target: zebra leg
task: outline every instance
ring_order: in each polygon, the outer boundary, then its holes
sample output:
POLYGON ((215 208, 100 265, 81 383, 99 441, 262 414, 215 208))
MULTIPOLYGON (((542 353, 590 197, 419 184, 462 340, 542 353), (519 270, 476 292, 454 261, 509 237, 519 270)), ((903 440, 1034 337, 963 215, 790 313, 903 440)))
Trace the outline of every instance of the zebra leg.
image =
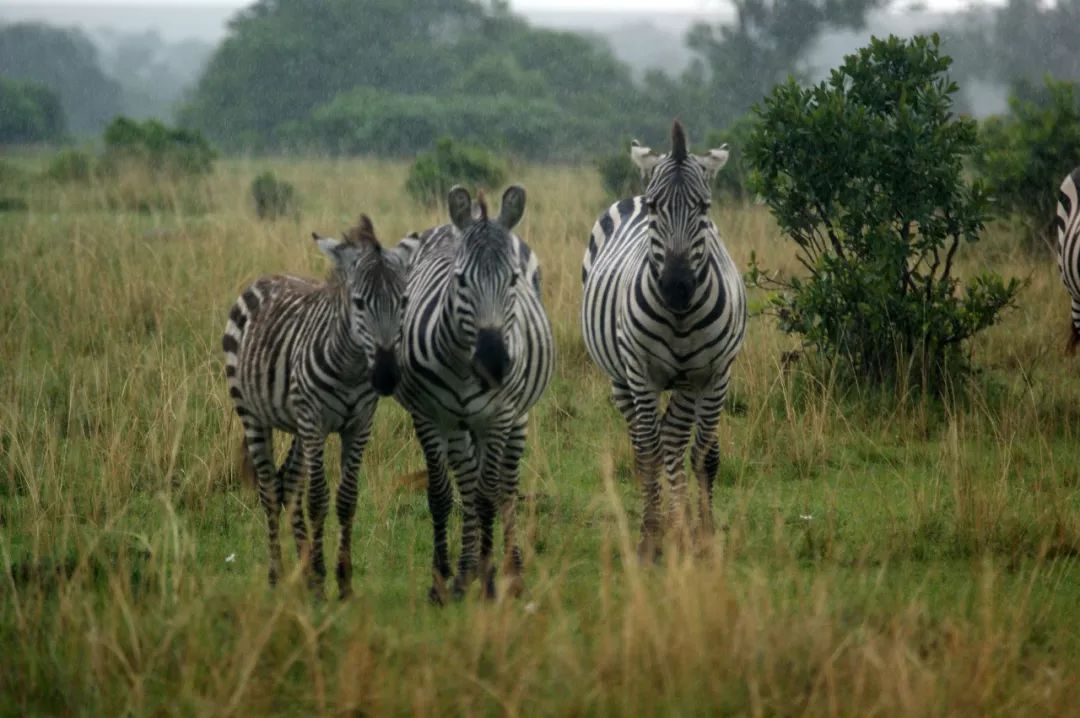
POLYGON ((685 468, 685 458, 686 450, 695 421, 695 399, 680 392, 673 392, 663 417, 661 428, 661 440, 666 473, 671 491, 670 517, 677 541, 682 541, 687 538, 685 533, 689 528, 689 519, 687 507, 687 482, 685 468))
POLYGON ((457 575, 454 578, 451 589, 454 598, 462 598, 474 577, 478 559, 478 538, 480 522, 477 503, 479 490, 480 467, 476 453, 476 445, 469 431, 458 431, 453 433, 449 440, 448 455, 449 462, 456 475, 463 508, 462 546, 457 575))
POLYGON ((453 496, 446 465, 446 446, 443 437, 432 423, 420 417, 414 417, 414 428, 424 454, 428 477, 427 486, 428 505, 433 524, 433 583, 429 592, 429 600, 438 605, 443 605, 446 601, 447 595, 446 582, 452 577, 448 551, 447 526, 453 503, 453 496))
POLYGON ((301 561, 306 559, 309 549, 307 542, 307 528, 303 513, 302 493, 300 488, 304 475, 304 462, 302 442, 298 436, 294 436, 285 462, 280 468, 277 475, 279 484, 281 506, 289 514, 298 556, 301 561))
POLYGON ((322 594, 326 571, 323 553, 323 538, 329 503, 329 498, 324 470, 324 448, 325 438, 313 429, 302 430, 304 452, 309 475, 307 511, 312 531, 310 545, 309 584, 318 594, 322 594))
POLYGON ((357 503, 357 478, 365 447, 370 435, 375 405, 374 400, 369 407, 364 407, 360 415, 350 428, 342 433, 341 462, 341 479, 336 498, 336 511, 341 531, 336 568, 336 575, 340 598, 345 599, 351 596, 352 563, 351 552, 352 527, 357 503))
POLYGON ((516 522, 516 506, 520 469, 520 461, 524 451, 528 418, 527 414, 511 427, 503 452, 503 487, 501 495, 500 517, 503 525, 504 551, 503 569, 509 580, 507 591, 508 595, 519 596, 524 592, 525 586, 522 576, 523 559, 521 550, 517 543, 515 528, 516 522))
POLYGON ((266 514, 269 545, 269 567, 268 578, 271 588, 276 584, 282 572, 282 560, 279 536, 280 490, 273 461, 272 448, 272 430, 247 419, 244 422, 246 445, 257 475, 260 499, 266 514))
POLYGON ((700 516, 699 533, 704 536, 710 536, 715 530, 712 509, 712 492, 719 465, 719 444, 716 433, 727 390, 727 374, 718 391, 701 397, 697 400, 696 411, 697 422, 695 440, 691 452, 691 463, 699 485, 698 499, 700 516))
POLYGON ((495 568, 492 562, 492 557, 494 542, 494 521, 497 509, 501 508, 504 490, 503 481, 503 454, 511 425, 508 420, 489 427, 483 439, 477 442, 477 449, 482 461, 482 472, 480 478, 477 506, 480 526, 480 548, 479 571, 483 584, 486 597, 492 600, 495 596, 495 568))
POLYGON ((642 559, 655 560, 658 556, 663 537, 663 527, 661 517, 661 487, 659 477, 661 453, 658 407, 659 398, 657 394, 643 389, 633 389, 633 398, 635 410, 634 420, 630 432, 635 454, 635 467, 640 479, 644 500, 641 535, 638 552, 642 559))

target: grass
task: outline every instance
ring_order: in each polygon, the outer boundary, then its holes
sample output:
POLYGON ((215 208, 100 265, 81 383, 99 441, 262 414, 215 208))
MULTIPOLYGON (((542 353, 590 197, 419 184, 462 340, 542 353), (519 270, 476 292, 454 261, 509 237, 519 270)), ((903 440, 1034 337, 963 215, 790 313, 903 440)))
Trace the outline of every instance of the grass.
MULTIPOLYGON (((767 316, 754 316, 734 380, 734 411, 721 422, 722 467, 715 505, 720 530, 709 554, 642 568, 633 557, 640 508, 625 429, 579 336, 580 260, 590 226, 606 202, 592 168, 519 168, 511 176, 530 192, 522 234, 543 261, 545 300, 558 340, 557 376, 533 415, 522 486, 528 593, 521 599, 486 603, 477 596, 440 610, 426 603, 432 539, 424 494, 407 478, 423 467, 406 415, 390 401, 382 402, 365 461, 354 538, 354 600, 314 602, 297 575, 291 542, 285 542, 291 578, 276 590, 267 590, 265 527, 254 491, 238 483, 234 462, 239 430, 225 391, 218 341, 228 307, 245 284, 266 272, 326 273, 308 233, 338 231, 367 211, 384 242, 444 220, 438 211, 413 204, 402 191, 406 167, 373 161, 224 161, 208 181, 187 187, 124 177, 107 184, 24 184, 25 211, 0 213, 0 641, 0 715, 197 715, 422 714, 1071 715, 1080 697, 1080 377, 1061 353, 1069 307, 1052 258, 1025 253, 1004 229, 967 253, 965 270, 989 266, 1030 280, 1019 307, 972 345, 981 372, 956 402, 837 390, 808 373, 806 361, 782 368, 780 355, 796 346, 767 316), (268 168, 297 188, 303 217, 256 222, 247 192, 252 177, 268 168)), ((755 251, 765 267, 797 267, 764 209, 736 207, 714 213, 739 266, 755 251)))

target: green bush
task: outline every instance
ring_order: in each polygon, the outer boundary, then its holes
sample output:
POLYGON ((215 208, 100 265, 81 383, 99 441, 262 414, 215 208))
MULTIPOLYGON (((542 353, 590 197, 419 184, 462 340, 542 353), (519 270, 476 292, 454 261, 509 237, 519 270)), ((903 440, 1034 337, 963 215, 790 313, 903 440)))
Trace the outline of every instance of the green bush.
POLYGON ((118 117, 111 122, 104 132, 105 153, 102 159, 103 168, 108 171, 125 164, 132 164, 149 169, 154 172, 177 176, 187 176, 207 174, 211 171, 216 154, 202 135, 198 132, 172 128, 152 119, 140 123, 125 117, 118 117))
POLYGON ((257 176, 252 183, 251 190, 255 211, 259 219, 271 220, 287 216, 296 216, 298 211, 294 187, 290 183, 280 180, 271 172, 267 171, 257 176))
POLYGON ((983 150, 976 157, 975 165, 985 179, 989 190, 1003 208, 1019 219, 1029 245, 1040 246, 1045 242, 1056 251, 1056 239, 1052 225, 1057 199, 1057 189, 1063 177, 1080 163, 1080 98, 1073 83, 1046 78, 1044 87, 1019 86, 1009 100, 1009 116, 990 118, 983 123, 981 134, 983 150))
POLYGON ((645 186, 640 170, 631 159, 629 153, 631 143, 629 139, 622 143, 622 150, 617 153, 598 158, 595 163, 601 178, 602 184, 609 197, 615 200, 639 195, 644 192, 645 186))
POLYGON ((14 144, 55 141, 61 139, 65 133, 65 119, 58 96, 47 88, 30 83, 0 77, 0 144, 14 144))
POLYGON ((869 46, 850 56, 821 84, 804 89, 791 81, 775 88, 756 111, 760 119, 751 136, 746 155, 755 170, 754 189, 763 196, 783 231, 794 241, 807 275, 784 282, 769 277, 752 259, 748 279, 754 285, 780 289, 771 301, 783 328, 871 382, 919 380, 933 389, 967 366, 962 349, 965 340, 994 323, 1019 292, 1020 284, 986 272, 970 280, 962 293, 953 272, 959 247, 978 240, 991 207, 981 184, 964 181, 964 159, 978 148, 975 122, 957 118, 950 112, 956 87, 945 74, 951 60, 940 53, 936 37, 872 39, 869 46))
POLYGON ((93 158, 87 153, 73 149, 66 149, 59 152, 50 162, 45 171, 46 177, 57 182, 87 182, 93 174, 93 158))
POLYGON ((504 183, 505 171, 499 162, 483 149, 445 138, 438 139, 434 151, 419 156, 410 169, 405 187, 409 194, 417 200, 429 204, 437 202, 445 198, 450 188, 458 183, 467 187, 492 190, 504 183))

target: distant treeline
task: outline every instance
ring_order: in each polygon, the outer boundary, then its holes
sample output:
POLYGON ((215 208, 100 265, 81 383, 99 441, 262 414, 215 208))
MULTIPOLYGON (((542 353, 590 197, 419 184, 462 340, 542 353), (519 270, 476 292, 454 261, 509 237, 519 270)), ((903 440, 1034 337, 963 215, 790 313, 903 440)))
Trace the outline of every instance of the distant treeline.
MULTIPOLYGON (((597 36, 537 28, 510 11, 507 2, 464 0, 261 0, 234 15, 228 31, 177 114, 181 125, 203 132, 217 147, 230 152, 310 152, 411 156, 434 147, 439 137, 450 136, 518 157, 555 161, 597 157, 631 136, 660 143, 673 116, 681 118, 699 143, 712 132, 729 130, 778 83, 793 75, 802 82, 816 44, 828 30, 862 28, 868 12, 882 7, 885 0, 733 0, 736 21, 726 26, 695 25, 684 40, 696 59, 682 72, 651 71, 639 78, 614 56, 607 41, 597 36)), ((118 113, 147 116, 131 108, 133 94, 166 84, 168 73, 147 76, 150 36, 109 58, 110 77, 89 40, 79 32, 21 23, 0 28, 0 76, 20 82, 4 84, 5 97, 19 95, 19 102, 0 105, 0 128, 25 128, 26 119, 8 117, 17 110, 39 119, 50 112, 50 93, 62 106, 61 128, 76 136, 96 134, 118 113), (119 69, 131 75, 118 85, 119 69)), ((956 57, 951 76, 963 85, 977 80, 1008 87, 1041 82, 1044 74, 1080 81, 1080 58, 1070 38, 1080 18, 1080 0, 1060 0, 1051 7, 1034 0, 1013 0, 1000 8, 973 9, 956 15, 942 30, 944 51, 956 57)), ((0 143, 27 141, 25 129, 2 129, 0 143)), ((56 139, 53 128, 32 141, 56 139)), ((625 42, 642 42, 639 27, 625 42)))

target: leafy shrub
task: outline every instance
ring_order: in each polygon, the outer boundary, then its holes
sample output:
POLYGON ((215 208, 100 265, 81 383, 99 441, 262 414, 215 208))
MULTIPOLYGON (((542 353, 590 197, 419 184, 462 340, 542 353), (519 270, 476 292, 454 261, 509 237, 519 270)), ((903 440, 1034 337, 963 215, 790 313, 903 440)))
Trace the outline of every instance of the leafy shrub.
POLYGON ((640 170, 631 159, 629 155, 631 141, 627 140, 622 143, 622 151, 615 154, 603 156, 596 160, 596 166, 601 178, 603 186, 610 198, 619 199, 641 195, 644 191, 645 187, 640 170))
POLYGON ((45 171, 45 176, 49 179, 59 182, 85 182, 89 180, 93 172, 93 158, 88 154, 79 150, 65 149, 58 153, 50 162, 45 171))
POLYGON ((405 188, 416 200, 427 203, 435 203, 445 197, 451 187, 456 184, 485 189, 494 189, 504 182, 505 170, 490 154, 480 148, 457 142, 447 137, 439 139, 434 150, 419 156, 410 169, 405 188))
POLYGON ((978 147, 975 122, 954 117, 950 111, 956 87, 945 74, 951 59, 940 54, 938 37, 872 39, 869 46, 850 56, 820 85, 804 89, 791 81, 775 88, 756 111, 761 120, 751 136, 746 155, 756 170, 755 189, 764 197, 783 231, 797 244, 799 260, 809 275, 786 282, 771 279, 752 261, 748 278, 752 284, 781 289, 771 300, 785 331, 796 333, 829 358, 839 358, 870 381, 919 379, 936 388, 955 371, 965 369, 962 342, 995 322, 1001 311, 1012 303, 1021 285, 986 272, 970 280, 962 293, 953 272, 959 247, 977 241, 991 206, 980 184, 964 182, 964 159, 978 147))
POLYGON ((145 167, 154 172, 174 176, 187 176, 207 174, 211 171, 216 154, 202 135, 197 132, 167 127, 153 118, 140 123, 125 117, 118 117, 109 124, 104 133, 105 153, 102 159, 105 170, 113 170, 120 165, 129 164, 145 167))
POLYGON ((62 138, 65 132, 65 118, 58 96, 47 88, 33 84, 0 77, 0 140, 0 144, 13 144, 54 141, 62 138))
POLYGON ((1038 245, 1045 242, 1051 247, 1057 247, 1052 225, 1057 199, 1057 189, 1063 177, 1080 164, 1080 98, 1073 83, 1046 78, 1043 88, 1021 85, 1009 99, 1009 117, 994 117, 985 121, 981 131, 983 151, 977 155, 975 165, 984 177, 991 193, 1004 208, 1018 217, 1030 244, 1038 245))
POLYGON ((252 183, 251 190, 256 214, 260 219, 271 220, 287 216, 295 216, 297 212, 297 204, 293 185, 277 178, 272 172, 268 171, 257 176, 252 183))

